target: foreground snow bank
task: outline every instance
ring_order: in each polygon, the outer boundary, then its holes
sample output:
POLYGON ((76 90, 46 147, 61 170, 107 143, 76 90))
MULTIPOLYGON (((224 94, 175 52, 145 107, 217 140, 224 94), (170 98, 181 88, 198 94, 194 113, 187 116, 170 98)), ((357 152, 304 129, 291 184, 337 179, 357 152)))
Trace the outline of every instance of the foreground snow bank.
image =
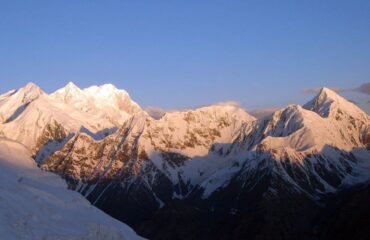
POLYGON ((19 143, 0 138, 0 235, 2 239, 104 239, 141 239, 133 230, 126 225, 110 217, 90 204, 90 203, 77 193, 67 189, 65 182, 56 175, 51 173, 45 172, 37 168, 27 149, 19 143))

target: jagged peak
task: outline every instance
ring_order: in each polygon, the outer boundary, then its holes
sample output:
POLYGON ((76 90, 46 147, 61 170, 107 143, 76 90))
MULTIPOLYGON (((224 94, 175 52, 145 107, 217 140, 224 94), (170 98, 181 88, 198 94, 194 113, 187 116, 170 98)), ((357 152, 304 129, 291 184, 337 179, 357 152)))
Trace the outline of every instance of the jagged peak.
POLYGON ((40 87, 35 84, 31 82, 29 82, 23 87, 17 90, 18 91, 14 93, 18 95, 19 95, 23 98, 22 102, 26 103, 34 100, 40 96, 46 94, 40 87))
POLYGON ((72 82, 68 82, 63 88, 59 89, 52 94, 52 95, 65 93, 66 94, 73 92, 74 93, 78 92, 81 93, 85 94, 86 96, 97 97, 104 97, 118 95, 116 94, 122 93, 126 95, 128 95, 128 94, 125 90, 119 89, 114 85, 109 83, 110 84, 95 85, 82 89, 72 82))
POLYGON ((325 87, 323 87, 314 99, 317 99, 322 101, 326 101, 331 100, 329 101, 344 102, 342 101, 348 102, 348 100, 339 95, 337 92, 329 88, 325 87))
POLYGON ((43 92, 43 90, 37 85, 32 82, 28 82, 28 83, 19 89, 20 90, 31 91, 29 90, 43 92))
POLYGON ((27 107, 31 102, 35 101, 43 96, 48 96, 40 87, 33 83, 28 83, 17 90, 10 91, 0 96, 0 123, 11 121, 21 114, 27 107))
POLYGON ((285 125, 287 121, 288 122, 292 122, 291 121, 299 123, 302 122, 305 117, 307 117, 306 110, 302 106, 295 104, 291 104, 286 107, 282 109, 280 109, 276 111, 272 114, 263 119, 259 121, 262 122, 266 120, 269 120, 272 124, 276 124, 278 122, 284 122, 285 125))
POLYGON ((302 110, 302 106, 297 104, 290 104, 284 109, 288 110, 301 111, 302 110))
POLYGON ((26 88, 38 87, 35 83, 31 82, 29 82, 23 87, 26 88))
POLYGON ((64 88, 67 89, 76 89, 80 90, 80 88, 74 83, 70 81, 71 82, 68 82, 64 88))
POLYGON ((279 117, 283 114, 287 115, 298 114, 302 114, 305 110, 301 105, 295 104, 290 104, 284 108, 280 109, 277 110, 270 115, 269 118, 276 118, 278 115, 279 117))
POLYGON ((320 90, 318 95, 326 94, 324 95, 329 96, 335 97, 340 95, 334 90, 327 87, 322 87, 320 90))
POLYGON ((316 96, 310 101, 306 104, 304 105, 307 105, 313 101, 321 103, 327 100, 337 101, 338 100, 346 100, 342 97, 335 91, 331 89, 326 87, 322 87, 316 96))
POLYGON ((50 95, 66 95, 80 93, 82 91, 77 85, 72 82, 68 82, 65 86, 59 89, 50 95))
POLYGON ((132 100, 126 91, 118 89, 112 84, 95 85, 87 88, 81 89, 72 82, 70 82, 63 88, 58 90, 51 95, 52 98, 59 100, 78 109, 83 112, 95 114, 107 120, 115 125, 120 125, 131 115, 141 110, 140 106, 132 100))
POLYGON ((63 87, 59 89, 50 95, 53 98, 61 99, 62 100, 66 103, 69 103, 73 101, 78 98, 80 99, 83 98, 83 93, 81 89, 75 84, 73 82, 69 82, 63 87))
POLYGON ((310 101, 303 106, 306 109, 315 112, 323 117, 329 117, 334 110, 339 109, 342 111, 346 112, 350 115, 357 116, 363 116, 368 115, 363 112, 360 108, 353 103, 341 96, 335 91, 327 87, 323 87, 317 95, 310 101))

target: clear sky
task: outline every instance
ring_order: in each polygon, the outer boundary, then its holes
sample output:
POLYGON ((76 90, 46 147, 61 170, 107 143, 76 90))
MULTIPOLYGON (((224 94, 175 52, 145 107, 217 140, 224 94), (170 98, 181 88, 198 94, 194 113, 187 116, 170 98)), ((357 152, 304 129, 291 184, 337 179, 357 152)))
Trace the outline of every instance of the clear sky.
MULTIPOLYGON (((285 105, 289 103, 302 103, 313 96, 304 93, 304 89, 324 86, 348 89, 370 82, 370 1, 328 0, 276 1, 225 1, 173 1, 113 1, 74 0, 70 1, 0 0, 0 92, 19 87, 28 82, 34 82, 48 92, 55 90, 72 81, 81 87, 110 83, 128 91, 141 106, 157 106, 165 108, 181 108, 197 106, 221 101, 236 100, 248 109, 285 105)), ((350 93, 354 101, 369 102, 369 95, 350 93)))

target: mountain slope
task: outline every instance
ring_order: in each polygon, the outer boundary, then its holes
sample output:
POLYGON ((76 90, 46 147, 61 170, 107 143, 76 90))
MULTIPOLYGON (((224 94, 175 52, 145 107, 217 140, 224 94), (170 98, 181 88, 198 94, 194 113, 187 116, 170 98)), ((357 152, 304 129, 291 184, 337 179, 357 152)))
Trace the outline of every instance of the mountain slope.
MULTIPOLYGON (((117 164, 116 159, 109 159, 110 157, 117 158, 117 151, 120 151, 129 158, 128 154, 129 149, 139 151, 137 154, 146 155, 153 158, 151 162, 175 182, 179 180, 177 174, 173 175, 172 169, 180 168, 184 165, 191 164, 185 160, 188 159, 206 156, 213 145, 218 144, 230 143, 243 124, 255 120, 241 109, 231 106, 211 106, 198 109, 193 111, 169 113, 159 120, 155 120, 143 112, 135 115, 121 127, 118 132, 98 142, 97 142, 85 135, 81 135, 69 141, 73 146, 73 151, 76 153, 80 152, 84 154, 91 143, 97 151, 115 152, 108 154, 104 154, 94 160, 108 167, 108 169, 100 170, 100 173, 119 170, 121 163, 117 167, 111 164, 117 164), (169 163, 166 161, 173 157, 175 162, 169 163), (106 148, 100 150, 99 146, 106 148)), ((73 155, 67 154, 71 146, 67 146, 63 150, 68 156, 73 158, 73 155)), ((80 175, 73 175, 73 179, 81 179, 80 175)), ((51 165, 53 161, 53 156, 46 165, 51 165)), ((90 156, 94 156, 93 152, 87 151, 90 156)), ((76 158, 80 160, 80 156, 76 154, 76 158)))
POLYGON ((115 239, 141 239, 134 231, 127 226, 113 219, 92 206, 78 194, 68 190, 66 185, 58 176, 40 170, 29 156, 29 151, 23 146, 13 141, 1 138, 0 141, 0 212, 0 234, 2 238, 7 239, 115 239))
POLYGON ((55 153, 41 166, 45 169, 56 172, 68 179, 71 186, 97 204, 105 199, 110 201, 107 205, 112 206, 119 204, 122 198, 127 198, 124 209, 111 209, 121 216, 127 215, 138 217, 141 210, 143 215, 155 211, 173 198, 183 198, 200 182, 209 175, 227 164, 227 160, 216 154, 209 161, 209 152, 212 147, 220 149, 223 144, 231 142, 243 124, 255 120, 244 111, 234 106, 210 106, 189 111, 169 113, 159 120, 155 120, 143 112, 135 115, 128 121, 115 133, 100 141, 96 141, 85 134, 81 134, 69 140, 65 147, 55 153), (108 199, 105 194, 111 192, 117 196, 108 199))

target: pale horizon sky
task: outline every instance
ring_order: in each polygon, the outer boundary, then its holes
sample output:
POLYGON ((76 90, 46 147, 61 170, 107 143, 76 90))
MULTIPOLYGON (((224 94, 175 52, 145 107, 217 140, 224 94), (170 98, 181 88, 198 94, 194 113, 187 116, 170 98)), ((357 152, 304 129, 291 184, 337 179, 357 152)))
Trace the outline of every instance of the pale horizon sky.
MULTIPOLYGON (((20 87, 33 81, 47 92, 51 92, 72 81, 82 88, 107 83, 111 83, 128 92, 134 100, 142 106, 151 106, 173 109, 187 108, 231 100, 236 101, 248 109, 279 107, 292 103, 302 104, 315 95, 311 93, 304 93, 305 90, 324 86, 342 89, 356 89, 363 84, 370 82, 370 1, 188 1, 184 2, 172 1, 49 1, 45 0, 27 1, 3 0, 0 5, 0 92, 20 87)), ((343 91, 342 95, 360 104, 366 111, 370 112, 369 93, 356 91, 343 91)))

